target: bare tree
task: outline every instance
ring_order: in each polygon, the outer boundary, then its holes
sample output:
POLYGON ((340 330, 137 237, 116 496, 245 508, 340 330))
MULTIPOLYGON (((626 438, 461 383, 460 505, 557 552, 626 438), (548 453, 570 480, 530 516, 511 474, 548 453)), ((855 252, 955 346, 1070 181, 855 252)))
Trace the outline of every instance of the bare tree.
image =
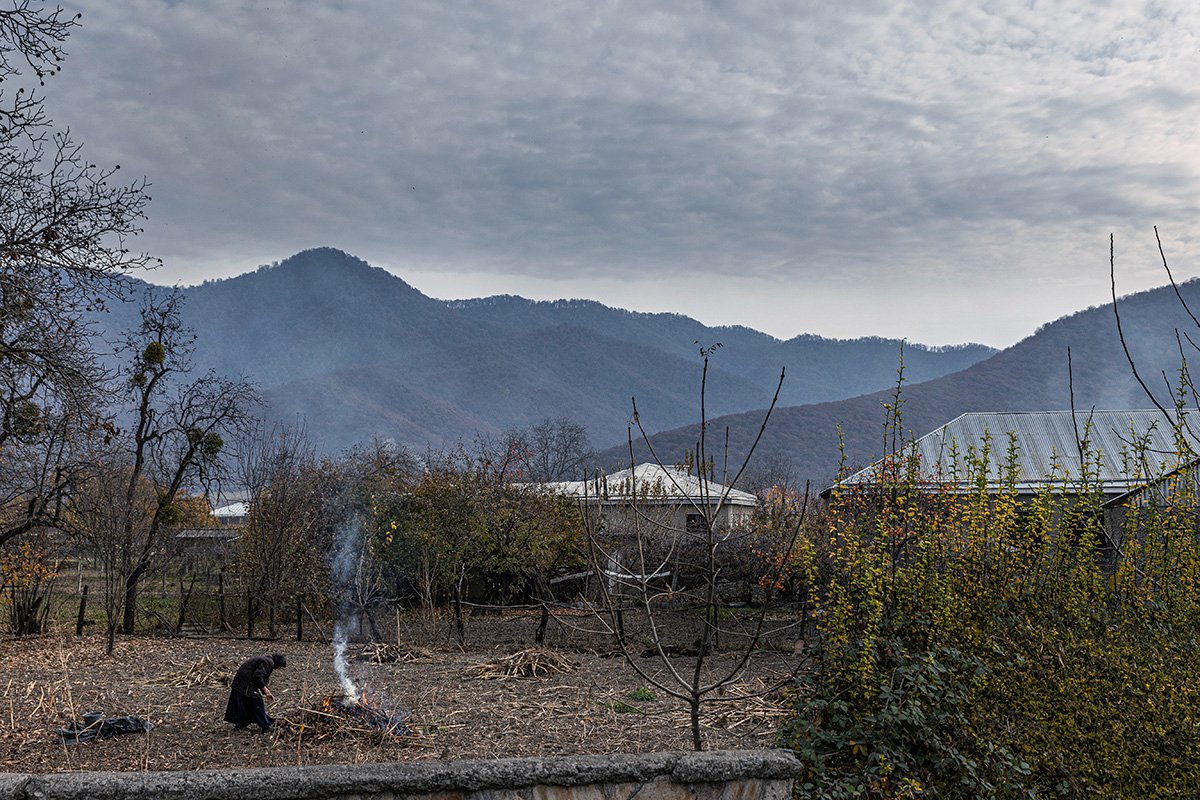
POLYGON ((525 443, 527 447, 525 462, 528 481, 542 482, 576 480, 584 478, 593 460, 594 453, 585 427, 565 417, 546 419, 525 430, 525 443))
POLYGON ((0 545, 39 526, 62 526, 63 502, 87 457, 81 455, 90 445, 89 437, 111 435, 102 418, 104 373, 97 361, 84 315, 123 293, 122 274, 158 263, 147 256, 130 251, 128 245, 139 229, 148 200, 144 179, 125 184, 117 180, 119 167, 101 167, 89 162, 68 130, 57 128, 46 113, 42 86, 62 68, 65 40, 79 24, 79 16, 20 0, 9 0, 8 8, 0 8, 0 496, 8 513, 0 525, 0 545))
POLYGON ((125 513, 123 536, 129 543, 130 560, 126 574, 122 631, 128 635, 134 629, 139 583, 150 567, 164 530, 177 523, 183 515, 174 503, 182 490, 192 488, 205 492, 226 473, 225 439, 243 432, 250 421, 250 407, 258 401, 249 383, 208 373, 191 380, 193 336, 180 319, 181 296, 174 292, 163 297, 148 296, 142 310, 142 323, 126 343, 131 360, 126 373, 128 393, 134 407, 130 451, 130 460, 124 508, 135 509, 144 480, 154 485, 157 495, 144 530, 137 523, 137 514, 125 513))
POLYGON ((56 129, 46 113, 40 88, 22 84, 22 69, 30 69, 39 84, 58 71, 65 55, 63 44, 80 19, 57 8, 52 11, 33 6, 28 0, 13 0, 12 8, 0 10, 0 384, 6 420, 41 393, 69 407, 97 383, 98 374, 82 320, 83 311, 103 306, 104 300, 122 294, 121 274, 158 263, 148 256, 129 251, 129 240, 138 233, 148 200, 144 179, 127 185, 116 181, 118 167, 102 168, 88 162, 68 131, 56 129))
POLYGON ((115 433, 112 424, 95 415, 83 426, 75 416, 41 413, 31 422, 27 431, 11 436, 0 449, 0 547, 14 539, 42 527, 68 531, 72 528, 69 513, 71 493, 95 460, 97 451, 115 433))
MULTIPOLYGON (((743 475, 765 431, 783 383, 783 372, 757 435, 742 463, 731 473, 723 463, 721 483, 715 480, 716 464, 708 453, 705 396, 709 357, 715 348, 702 348, 703 367, 700 394, 700 433, 689 462, 697 488, 684 487, 678 470, 668 468, 656 452, 633 401, 633 421, 656 466, 663 468, 664 494, 678 498, 689 513, 689 524, 681 529, 642 509, 654 488, 631 486, 628 494, 633 543, 631 555, 617 553, 600 533, 599 504, 586 496, 582 503, 592 564, 611 631, 628 664, 649 684, 688 704, 694 749, 703 749, 700 721, 702 704, 716 700, 740 699, 739 694, 727 692, 744 672, 769 629, 766 623, 772 588, 779 584, 779 572, 790 556, 805 520, 804 513, 790 523, 782 556, 765 578, 766 598, 747 630, 739 631, 741 637, 734 662, 717 674, 705 670, 722 637, 721 588, 724 557, 733 550, 739 531, 724 522, 731 492, 743 475), (669 598, 686 598, 701 615, 700 636, 686 655, 691 663, 682 666, 668 641, 661 617, 663 602, 669 598), (626 601, 642 616, 649 629, 650 650, 665 671, 657 674, 646 668, 624 634, 623 613, 626 601), (687 560, 691 578, 687 586, 665 585, 661 578, 670 565, 687 560)), ((629 443, 630 464, 635 468, 632 430, 629 443)), ((807 494, 800 508, 807 508, 807 494)), ((794 675, 794 669, 779 684, 794 675)), ((721 454, 728 452, 727 440, 721 454)))
POLYGON ((269 636, 276 636, 277 614, 290 596, 314 590, 320 585, 329 546, 328 532, 322 524, 330 494, 334 490, 332 476, 320 468, 314 449, 302 427, 277 425, 268 428, 258 427, 253 433, 243 438, 237 457, 239 483, 249 492, 249 513, 239 545, 239 561, 252 597, 251 614, 258 612, 257 603, 266 603, 269 636))
POLYGON ((134 548, 146 535, 145 529, 156 502, 154 489, 146 480, 139 480, 135 486, 133 502, 129 497, 129 478, 130 466, 127 453, 120 452, 114 447, 97 460, 72 495, 71 511, 77 526, 76 535, 86 546, 86 551, 100 569, 101 598, 106 624, 106 652, 112 655, 126 597, 126 583, 135 560, 134 548))

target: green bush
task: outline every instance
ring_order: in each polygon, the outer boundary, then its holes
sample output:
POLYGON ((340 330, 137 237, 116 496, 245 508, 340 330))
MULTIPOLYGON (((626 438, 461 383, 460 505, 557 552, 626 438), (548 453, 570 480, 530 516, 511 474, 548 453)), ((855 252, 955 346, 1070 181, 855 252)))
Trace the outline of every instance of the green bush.
POLYGON ((901 640, 878 641, 877 667, 866 686, 847 686, 820 670, 815 677, 815 690, 800 697, 794 718, 783 728, 782 742, 794 748, 808 769, 795 794, 802 799, 839 800, 843 798, 924 796, 927 789, 944 798, 990 798, 1020 796, 1030 767, 1007 749, 985 740, 974 727, 969 704, 987 671, 982 661, 946 647, 933 652, 911 652, 901 640))
POLYGON ((986 455, 965 466, 959 484, 924 482, 913 460, 899 457, 885 467, 877 484, 837 492, 830 502, 823 540, 811 548, 816 637, 809 647, 818 665, 797 693, 795 714, 782 733, 808 768, 798 792, 801 797, 1092 797, 1119 798, 1195 797, 1200 785, 1200 547, 1197 535, 1197 472, 1182 455, 1177 476, 1129 506, 1123 535, 1115 548, 1099 524, 1102 497, 1086 474, 1061 491, 1020 498, 1013 483, 998 491, 978 477, 987 473, 986 455))

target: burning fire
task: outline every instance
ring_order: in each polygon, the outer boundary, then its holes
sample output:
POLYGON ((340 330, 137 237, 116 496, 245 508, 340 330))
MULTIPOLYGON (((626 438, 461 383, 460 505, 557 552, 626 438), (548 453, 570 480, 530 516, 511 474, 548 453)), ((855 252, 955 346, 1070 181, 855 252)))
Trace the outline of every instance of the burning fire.
POLYGON ((362 723, 373 729, 390 736, 403 736, 409 732, 404 722, 405 714, 386 711, 382 704, 371 702, 366 693, 360 693, 356 696, 342 695, 329 695, 324 698, 322 704, 323 712, 340 715, 350 720, 362 723))
POLYGON ((385 735, 396 736, 407 735, 408 729, 404 722, 408 715, 408 709, 398 710, 396 706, 369 699, 352 678, 346 653, 351 633, 359 617, 362 607, 355 602, 355 582, 360 575, 367 556, 363 535, 364 522, 358 517, 351 517, 338 528, 335 547, 331 562, 331 577, 338 610, 332 641, 333 655, 333 667, 341 692, 324 698, 322 705, 325 714, 334 714, 364 725, 385 735))

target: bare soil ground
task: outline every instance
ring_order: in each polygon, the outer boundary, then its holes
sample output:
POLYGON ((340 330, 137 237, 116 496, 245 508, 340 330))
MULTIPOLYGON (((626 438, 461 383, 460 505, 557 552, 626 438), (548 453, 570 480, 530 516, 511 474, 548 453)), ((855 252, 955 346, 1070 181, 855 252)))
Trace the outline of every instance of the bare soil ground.
MULTIPOLYGON (((105 656, 102 636, 50 636, 0 641, 0 772, 51 772, 81 770, 167 770, 426 759, 456 759, 691 749, 691 736, 685 704, 655 689, 645 692, 646 682, 614 651, 612 640, 582 621, 557 617, 546 640, 553 654, 570 662, 568 670, 537 677, 487 678, 488 666, 530 646, 536 618, 518 615, 472 618, 464 648, 446 642, 446 625, 406 623, 399 627, 401 660, 377 665, 358 658, 353 663, 356 678, 383 707, 408 709, 408 736, 377 736, 322 711, 322 699, 337 692, 328 642, 128 637, 119 639, 114 657, 105 656), (288 656, 289 667, 275 672, 270 712, 281 721, 274 733, 238 732, 221 720, 229 688, 220 684, 246 656, 277 651, 288 656), (154 723, 153 732, 76 745, 63 745, 55 730, 89 712, 140 716, 154 723)), ((752 695, 710 705, 702 713, 705 746, 711 748, 768 747, 787 708, 780 690, 762 697, 762 690, 786 677, 793 664, 792 642, 773 642, 725 696, 752 695)), ((716 671, 735 662, 736 652, 717 652, 709 660, 716 671)), ((654 658, 639 661, 661 675, 667 668, 654 658)), ((690 668, 694 660, 681 655, 677 666, 690 668)))

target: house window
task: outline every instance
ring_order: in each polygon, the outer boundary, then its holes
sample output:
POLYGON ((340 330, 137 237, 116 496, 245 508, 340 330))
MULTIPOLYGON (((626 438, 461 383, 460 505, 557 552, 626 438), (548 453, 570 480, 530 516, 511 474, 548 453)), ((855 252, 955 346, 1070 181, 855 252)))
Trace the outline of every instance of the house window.
POLYGON ((706 533, 706 525, 704 515, 700 514, 688 514, 686 518, 686 531, 690 534, 702 534, 706 533))

